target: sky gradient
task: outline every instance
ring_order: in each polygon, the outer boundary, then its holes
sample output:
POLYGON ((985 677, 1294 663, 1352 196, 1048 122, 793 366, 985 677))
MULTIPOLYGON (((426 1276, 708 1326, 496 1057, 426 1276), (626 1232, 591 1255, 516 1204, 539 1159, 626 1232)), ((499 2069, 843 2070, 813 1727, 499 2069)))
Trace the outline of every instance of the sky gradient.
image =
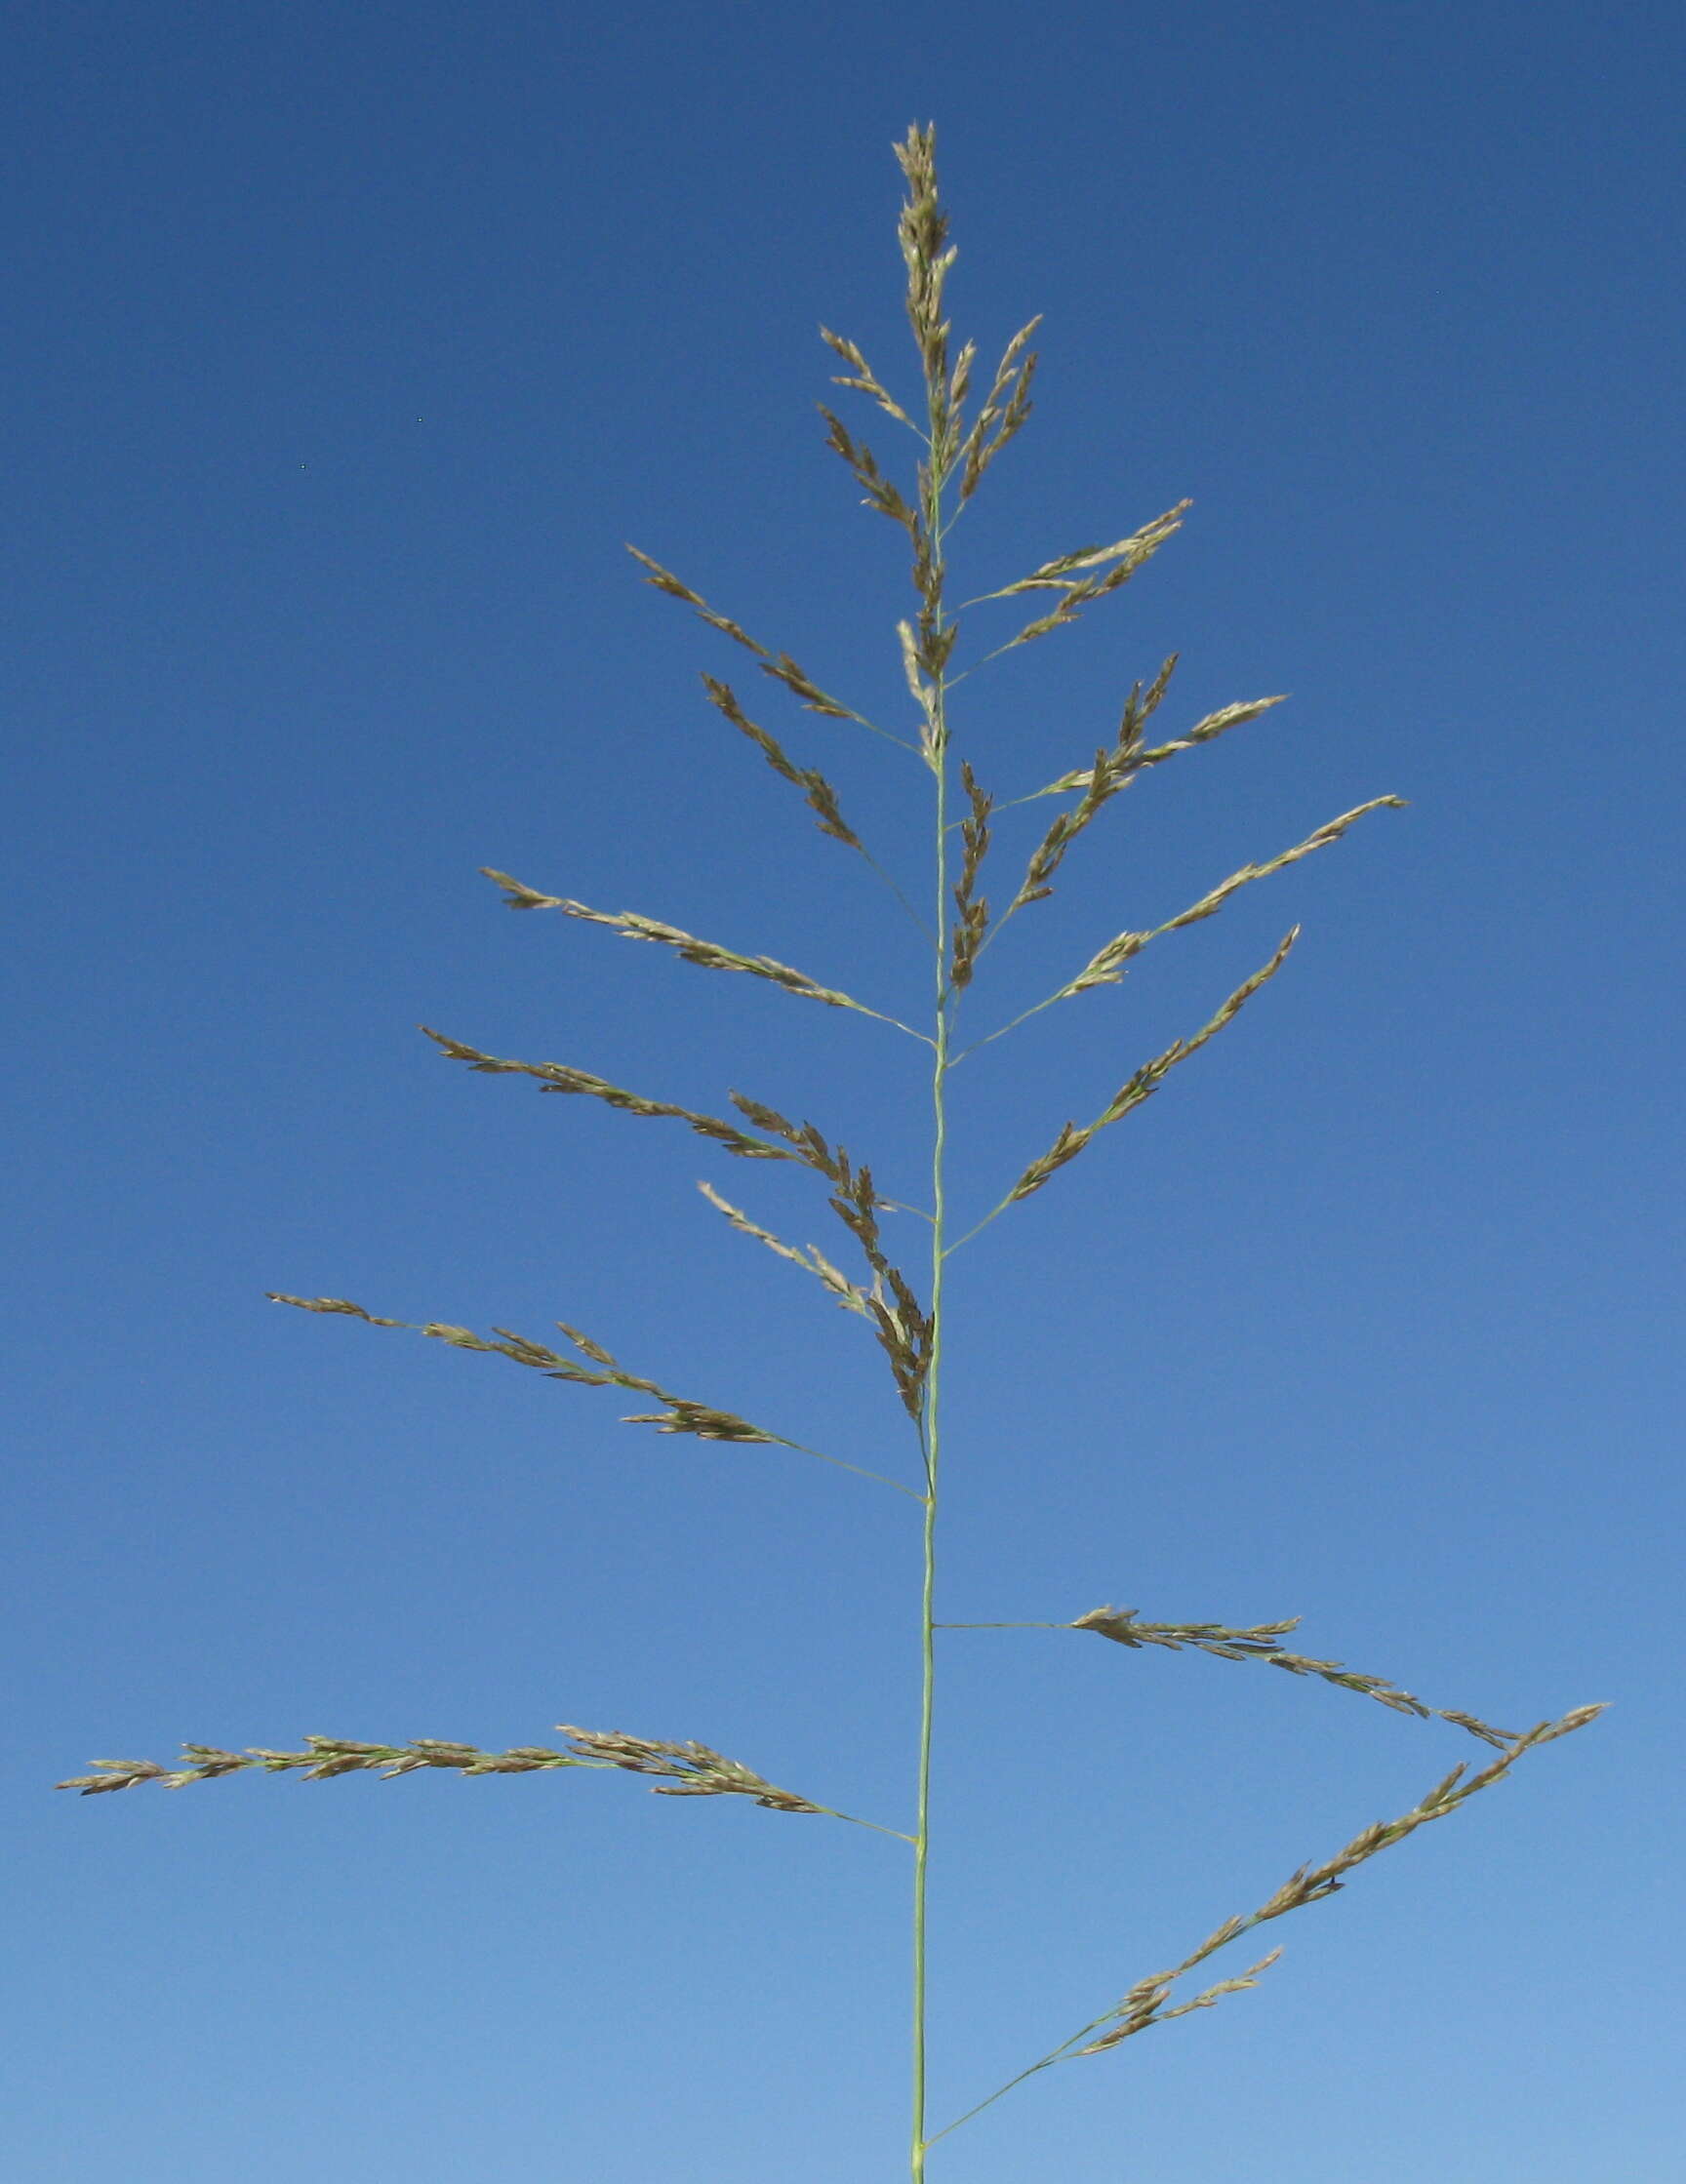
MULTIPOLYGON (((916 1525, 909 1505, 784 1450, 663 1439, 615 1422, 625 1405, 409 1336, 283 1312, 270 1289, 542 1337, 560 1317, 638 1370, 865 1465, 911 1476, 906 1421, 851 1320, 711 1211, 703 1177, 759 1221, 841 1255, 813 1177, 446 1062, 414 1026, 713 1112, 740 1086, 869 1157, 884 1189, 916 1196, 926 1115, 922 1056, 892 1030, 556 919, 510 918, 478 868, 772 955, 899 1014, 926 1007, 913 930, 704 701, 746 656, 655 595, 624 556, 629 539, 869 712, 903 723, 901 544, 823 448, 814 402, 838 402, 820 322, 910 385, 889 145, 931 116, 959 250, 952 315, 988 357, 1035 310, 1044 360, 1031 421, 956 533, 955 597, 1190 498, 1186 527, 1117 600, 966 684, 958 747, 1004 800, 1089 762, 1133 680, 1182 655, 1162 725, 1281 691, 1292 702, 1138 782, 987 960, 969 1015, 987 1030, 1063 981, 1119 928, 1159 924, 1237 867, 1392 791, 1409 801, 1051 1012, 955 1076, 953 1197, 982 1211, 1066 1118, 1090 1116, 1142 1060, 1195 1028, 1297 922, 1281 977, 1144 1109, 953 1261, 943 1614, 1064 1621, 1107 1601, 1167 1620, 1303 1617, 1303 1648, 1516 1728, 1587 1699, 1614 1702, 1513 1778, 1265 1936, 1288 1953, 1256 1994, 1041 2077, 932 2158, 932 2184, 1667 2184, 1680 2176, 1680 112, 1685 36, 1677 8, 1558 4, 34 10, 13 26, 3 151, 14 329, 4 372, 12 869, 6 1739, 12 1979, 0 2022, 16 2184, 555 2178, 557 2184, 886 2184, 904 2173, 906 1882, 902 1847, 863 1831, 647 1794, 630 1775, 302 1784, 246 1778, 94 1801, 48 1787, 96 1757, 299 1738, 552 1743, 557 1723, 700 1740, 831 1805, 907 1825, 916 1696, 916 1525)), ((1311 1682, 1056 1631, 953 1633, 944 1644, 933 1861, 935 2114, 940 2122, 1480 1748, 1311 1682)), ((744 698, 898 873, 924 887, 929 781, 903 754, 741 677, 744 698)), ((1004 814, 987 890, 999 900, 1050 808, 1004 814)))

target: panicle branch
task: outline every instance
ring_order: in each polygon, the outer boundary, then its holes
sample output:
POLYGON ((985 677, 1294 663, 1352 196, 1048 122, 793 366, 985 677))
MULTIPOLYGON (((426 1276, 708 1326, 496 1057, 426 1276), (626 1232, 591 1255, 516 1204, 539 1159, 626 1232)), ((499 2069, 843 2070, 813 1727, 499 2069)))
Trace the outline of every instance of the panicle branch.
POLYGON ((828 425, 827 444, 849 468, 863 492, 865 503, 903 527, 918 545, 923 522, 917 510, 909 504, 897 485, 883 473, 869 447, 854 439, 844 424, 828 407, 820 404, 820 413, 828 425))
POLYGON ((1167 1992, 1172 1982, 1249 1930, 1341 1890, 1346 1874, 1378 1853, 1407 1839, 1421 1827, 1450 1815, 1472 1797, 1504 1778, 1526 1752, 1586 1726, 1604 1710, 1600 1704, 1578 1707, 1555 1722, 1543 1722, 1510 1742, 1498 1758, 1469 1777, 1462 1765, 1451 1771, 1403 1816, 1365 1828, 1331 1858, 1316 1866, 1300 1868, 1256 1912, 1226 1921, 1176 1967, 1139 1982, 1107 2017, 1096 2022, 1111 2028, 1076 2052, 1089 2055, 1108 2049, 1159 2018, 1157 2005, 1144 2006, 1149 1994, 1167 1992))
POLYGON ((506 905, 517 910, 558 910, 565 916, 609 928, 626 937, 669 947, 685 962, 713 970, 748 974, 766 980, 796 996, 868 1015, 930 1045, 927 1036, 837 990, 824 987, 802 973, 768 956, 746 956, 637 913, 603 913, 575 900, 544 894, 491 867, 481 870, 502 890, 506 905))
POLYGON ((1080 804, 1057 818, 1032 855, 1024 881, 1007 913, 1008 918, 1026 904, 1045 898, 1051 892, 1050 883, 1070 845, 1110 799, 1132 783, 1138 774, 1256 718, 1284 700, 1281 695, 1225 706, 1198 721, 1184 737, 1151 748, 1142 742, 1144 726, 1164 696, 1180 655, 1172 654, 1144 693, 1139 680, 1127 699, 1115 747, 1098 751, 1094 767, 1068 773, 1018 802, 1032 802, 1046 796, 1082 791, 1080 804))
POLYGON ((1061 2062, 1107 2051, 1153 2025, 1211 2005, 1228 1994, 1250 1988, 1281 1955, 1275 1950, 1240 1974, 1207 1989, 1188 2003, 1168 2009, 1164 2005, 1176 1981, 1243 1934, 1293 1910, 1341 1891, 1347 1872, 1436 1819, 1446 1817, 1478 1793, 1503 1778, 1526 1752, 1586 1726, 1604 1710, 1600 1704, 1578 1707, 1555 1722, 1544 1722, 1510 1742, 1500 1757, 1466 1779, 1464 1767, 1456 1767, 1406 1813, 1393 1821, 1372 1824, 1320 1866, 1301 1868, 1256 1912, 1227 1920, 1177 1966, 1139 1980, 1118 2003, 969 2109, 931 2140, 945 2136, 1037 2074, 1061 2062))
POLYGON ((1082 1128, 1066 1121, 1050 1148, 1025 1170, 1003 1202, 1003 1207, 1038 1191, 1058 1171, 1079 1155, 1098 1132, 1141 1105, 1157 1091, 1168 1073, 1229 1024, 1253 995, 1281 969, 1302 930, 1297 926, 1288 933, 1268 962, 1231 994, 1201 1031, 1177 1043, 1144 1065, 1122 1086, 1095 1121, 1082 1128))
POLYGON ((498 1753, 452 1741, 419 1738, 399 1746, 307 1735, 302 1751, 287 1752, 253 1747, 241 1753, 194 1743, 183 1744, 183 1763, 171 1769, 148 1761, 100 1760, 90 1763, 96 1772, 56 1784, 89 1797, 153 1782, 175 1789, 243 1771, 297 1772, 305 1780, 324 1780, 358 1771, 374 1771, 383 1780, 424 1769, 452 1770, 465 1776, 551 1771, 565 1768, 621 1769, 662 1778, 653 1794, 671 1796, 745 1796, 764 1808, 795 1813, 830 1813, 830 1809, 775 1786, 745 1767, 698 1742, 671 1743, 558 1725, 569 1743, 564 1751, 530 1746, 498 1753))
POLYGON ((376 1316, 349 1300, 323 1297, 307 1298, 267 1291, 271 1300, 312 1313, 349 1316, 376 1327, 404 1329, 468 1351, 500 1355, 555 1380, 595 1387, 618 1387, 651 1396, 663 1407, 658 1413, 628 1415, 622 1422, 648 1424, 664 1434, 687 1434, 710 1441, 800 1447, 728 1412, 668 1392, 652 1380, 624 1371, 610 1352, 566 1323, 555 1323, 577 1351, 591 1363, 586 1365, 503 1328, 492 1330, 501 1339, 489 1340, 464 1328, 446 1323, 411 1323, 376 1316))
POLYGON ((652 1794, 682 1797, 735 1795, 749 1796, 758 1807, 786 1812, 816 1814, 829 1809, 773 1785, 747 1767, 696 1741, 674 1743, 646 1739, 620 1732, 593 1732, 567 1725, 559 1725, 574 1750, 595 1764, 664 1778, 652 1794))
POLYGON ((820 772, 796 767, 771 734, 747 717, 730 686, 706 673, 702 677, 709 697, 723 716, 760 748, 773 771, 805 793, 807 803, 816 814, 819 831, 863 853, 863 844, 842 817, 834 789, 820 772))
POLYGON ((873 1299, 882 1302, 882 1288, 875 1282, 870 1292, 852 1282, 812 1244, 799 1249, 789 1247, 725 1199, 712 1185, 703 1180, 697 1186, 703 1196, 726 1216, 733 1229, 756 1239, 778 1255, 815 1276, 831 1294, 840 1307, 871 1320, 873 1299))
POLYGON ((1084 970, 1049 999, 1057 1002, 1108 983, 1120 983, 1130 963, 1152 939, 1214 916, 1232 895, 1251 883, 1273 875, 1341 839, 1359 818, 1382 808, 1405 809, 1405 799, 1391 795, 1375 798, 1324 824, 1305 840, 1263 864, 1248 864, 1214 888, 1195 904, 1158 927, 1144 932, 1122 932, 1098 951, 1084 970))
POLYGON ((169 1768, 149 1761, 96 1760, 89 1765, 99 1772, 55 1784, 90 1796, 154 1782, 175 1789, 243 1771, 299 1772, 303 1780, 324 1780, 358 1771, 375 1771, 384 1780, 426 1768, 454 1770, 465 1776, 608 1767, 608 1761, 536 1747, 491 1752, 453 1741, 422 1738, 394 1746, 319 1736, 306 1736, 303 1751, 289 1752, 253 1748, 238 1753, 208 1745, 183 1743, 183 1761, 169 1768))
POLYGON ((712 609, 708 603, 654 559, 628 543, 626 550, 649 572, 645 580, 658 590, 689 604, 703 621, 753 654, 762 672, 785 687, 808 709, 826 716, 849 720, 895 742, 904 741, 821 689, 787 654, 776 654, 748 634, 736 621, 712 609))
POLYGON ((1127 699, 1115 749, 1098 751, 1094 768, 1080 774, 1070 774, 1035 796, 1080 787, 1084 792, 1078 805, 1055 819, 1029 860, 1024 877, 1005 915, 1010 918, 1023 906, 1045 898, 1053 892, 1051 883, 1069 848, 1110 799, 1129 785, 1140 766, 1139 747, 1143 727, 1162 700, 1180 657, 1175 653, 1166 658, 1157 676, 1144 693, 1139 680, 1127 699))
POLYGON ((1105 546, 1088 546, 1055 558, 1021 579, 965 603, 970 607, 1038 589, 1060 593, 1058 603, 1047 613, 1034 618, 987 655, 990 659, 1077 620, 1084 608, 1123 587, 1182 527, 1182 519, 1192 502, 1185 498, 1127 537, 1105 546))
POLYGON ((953 460, 948 344, 950 328, 943 315, 943 289, 957 254, 947 245, 948 220, 940 201, 935 164, 935 129, 914 125, 895 151, 908 188, 901 213, 899 235, 907 277, 906 309, 923 367, 931 413, 931 459, 938 477, 945 475, 953 460))
MULTIPOLYGON (((1212 740, 1239 725, 1245 725, 1285 700, 1285 693, 1257 699, 1228 704, 1202 718, 1182 737, 1161 745, 1128 749, 1121 730, 1118 751, 1108 754, 1107 765, 1115 767, 1126 757, 1130 774, 1161 764, 1183 752, 1212 740)), ((1093 778, 1093 770, 1086 769, 1064 774, 1023 801, 1088 788, 1093 778)), ((1161 673, 1167 678, 1179 655, 1173 655, 1161 673)), ((1124 728, 1129 727, 1130 715, 1127 705, 1124 728)))
POLYGON ((935 1327, 906 1278, 887 1257, 882 1248, 878 1212, 888 1203, 877 1194, 869 1168, 855 1166, 843 1146, 833 1148, 812 1124, 794 1125, 776 1110, 733 1092, 731 1100, 755 1127, 790 1145, 801 1159, 834 1186, 828 1206, 855 1239, 874 1277, 871 1291, 862 1293, 905 1410, 918 1422, 930 1363, 935 1327))
POLYGON ((525 1062, 493 1056, 424 1026, 418 1027, 449 1057, 462 1061, 478 1073, 523 1074, 539 1080, 542 1092, 593 1097, 616 1109, 641 1117, 684 1119, 695 1132, 715 1142, 734 1155, 747 1159, 793 1161, 802 1158, 798 1153, 748 1135, 728 1122, 671 1103, 652 1100, 614 1086, 588 1072, 566 1065, 525 1062))
POLYGON ((1065 1628, 1092 1631, 1129 1648, 1153 1646, 1179 1651, 1186 1647, 1225 1660, 1260 1659, 1294 1676, 1310 1676, 1368 1698, 1391 1710, 1423 1719, 1435 1718, 1454 1724, 1495 1749, 1506 1749, 1520 1733, 1500 1729, 1467 1713, 1433 1708, 1386 1679, 1351 1671, 1341 1661, 1309 1658, 1287 1649, 1281 1640, 1300 1626, 1298 1617, 1267 1625, 1234 1628, 1212 1623, 1168 1624, 1141 1622, 1136 1609, 1105 1607, 1085 1613, 1065 1628))
POLYGON ((850 375, 834 377, 833 383, 863 392, 872 399, 895 419, 917 433, 919 429, 903 408, 887 392, 857 343, 823 326, 820 330, 822 338, 851 369, 850 375))
POLYGON ((1012 337, 1004 351, 989 391, 958 452, 961 502, 968 501, 990 464, 1021 429, 1034 407, 1029 393, 1039 357, 1026 346, 1042 321, 1039 313, 1012 337))

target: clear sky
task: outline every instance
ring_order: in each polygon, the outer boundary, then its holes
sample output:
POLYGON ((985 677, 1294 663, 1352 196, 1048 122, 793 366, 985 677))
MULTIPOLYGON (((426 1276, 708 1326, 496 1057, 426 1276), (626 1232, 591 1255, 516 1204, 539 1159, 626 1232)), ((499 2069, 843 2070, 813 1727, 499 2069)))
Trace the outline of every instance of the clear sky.
MULTIPOLYGON (((961 598, 1187 497, 1187 526, 1121 598, 967 685, 956 733, 1004 798, 1109 741, 1128 684, 1178 650, 1172 731, 1236 699, 1291 693, 1254 725, 1140 781, 1013 929, 978 984, 978 1031, 1249 862, 1385 791, 1410 799, 1041 1017, 955 1078, 954 1194, 962 1214, 991 1200, 1062 1123, 1089 1114, 1304 923, 1283 975, 1154 1099, 955 1259, 941 1613, 1066 1621, 1104 1602, 1168 1620, 1304 1617, 1299 1643, 1519 1728, 1584 1700, 1616 1703, 1586 1732, 1278 1926, 1287 1957, 1253 1992, 1013 2095, 933 2157, 933 2184, 1663 2184, 1680 2177, 1681 17, 1676 7, 1421 1, 622 9, 435 1, 278 8, 90 2, 13 18, 5 132, 10 640, 7 1926, 13 1972, 1 2039, 15 2184, 867 2184, 903 2175, 906 1855, 834 1823, 653 1797, 631 1775, 270 1779, 77 1801, 48 1786, 98 1756, 172 1758, 181 1740, 289 1748, 303 1734, 555 1743, 555 1724, 702 1740, 819 1801, 908 1825, 915 1692, 916 1512, 884 1489, 782 1451, 662 1438, 615 1422, 627 1405, 411 1337, 303 1317, 265 1290, 543 1336, 559 1316, 638 1370, 876 1470, 913 1462, 906 1427, 863 1332, 695 1190, 701 1177, 794 1241, 845 1249, 812 1177, 728 1160, 679 1128, 469 1074, 416 1025, 712 1112, 740 1085, 869 1157, 887 1191, 918 1193, 922 1061, 892 1030, 558 919, 510 918, 477 867, 771 954, 901 1013, 925 1006, 916 935, 702 698, 746 657, 634 580, 631 539, 868 711, 902 722, 900 541, 822 446, 815 400, 835 400, 822 320, 908 388, 890 142, 934 117, 960 258, 950 295, 988 354, 1044 312, 1039 406, 954 540, 961 598)), ((939 2122, 1481 1747, 1444 1726, 1259 1668, 1110 1647, 1086 1634, 957 1632, 944 1642, 933 1870, 939 2122)), ((918 875, 929 783, 901 751, 789 704, 751 673, 742 689, 899 874, 918 875)), ((1012 888, 1042 807, 1005 816, 989 892, 1012 888)))

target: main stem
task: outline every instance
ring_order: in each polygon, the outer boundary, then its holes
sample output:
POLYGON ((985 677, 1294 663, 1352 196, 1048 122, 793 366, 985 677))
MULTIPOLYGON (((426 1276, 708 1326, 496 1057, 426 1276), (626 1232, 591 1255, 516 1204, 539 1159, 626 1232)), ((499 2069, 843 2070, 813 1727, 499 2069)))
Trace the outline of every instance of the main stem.
MULTIPOLYGON (((927 1891, 930 1829, 930 1789, 935 1684, 934 1619, 940 1449, 940 1389, 945 1241, 944 1210, 945 1081, 948 1068, 952 995, 948 970, 947 787, 944 675, 934 678, 929 723, 936 786, 936 925, 933 1097, 931 1346, 926 1383, 922 1433, 926 1474, 920 1641, 922 1672, 912 1926, 912 2084, 910 2169, 912 2184, 924 2184, 926 2152, 927 1966, 927 1891)), ((932 486, 927 497, 926 518, 933 538, 941 539, 941 472, 934 454, 932 486)))

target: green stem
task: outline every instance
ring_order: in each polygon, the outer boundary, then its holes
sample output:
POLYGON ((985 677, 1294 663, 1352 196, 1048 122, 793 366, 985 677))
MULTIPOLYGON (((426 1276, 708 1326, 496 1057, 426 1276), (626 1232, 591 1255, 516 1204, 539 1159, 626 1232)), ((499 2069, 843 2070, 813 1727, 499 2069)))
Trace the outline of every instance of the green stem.
MULTIPOLYGON (((947 956, 948 895, 948 849, 945 675, 933 678, 929 724, 936 787, 935 835, 936 924, 933 1102, 931 1344, 922 1419, 927 1489, 923 1540, 923 1575, 921 1593, 921 1697, 912 1921, 912 2073, 910 2169, 912 2184, 924 2184, 926 2154, 927 1996, 927 1891, 930 1838, 930 1795, 936 1659, 934 1616, 940 1449, 940 1390, 945 1242, 944 1160, 946 1145, 946 1091, 953 998, 947 956)), ((931 536, 941 537, 943 471, 934 456, 926 517, 931 536)))
MULTIPOLYGON (((913 2066, 911 2173, 913 2184, 923 2184, 927 2144, 925 2132, 927 2023, 927 1885, 930 1837, 930 1788, 934 1712, 936 1532, 939 1504, 940 1423, 939 1401, 942 1353, 944 1225, 945 1080, 948 1066, 948 994, 945 950, 939 949, 936 1058, 934 1072, 932 1341, 925 1399, 924 1433, 927 1483, 920 1628, 922 1678, 914 1871, 913 1932, 913 2066)), ((938 747, 938 899, 941 907, 946 900, 945 834, 943 824, 946 790, 945 756, 938 747)))

